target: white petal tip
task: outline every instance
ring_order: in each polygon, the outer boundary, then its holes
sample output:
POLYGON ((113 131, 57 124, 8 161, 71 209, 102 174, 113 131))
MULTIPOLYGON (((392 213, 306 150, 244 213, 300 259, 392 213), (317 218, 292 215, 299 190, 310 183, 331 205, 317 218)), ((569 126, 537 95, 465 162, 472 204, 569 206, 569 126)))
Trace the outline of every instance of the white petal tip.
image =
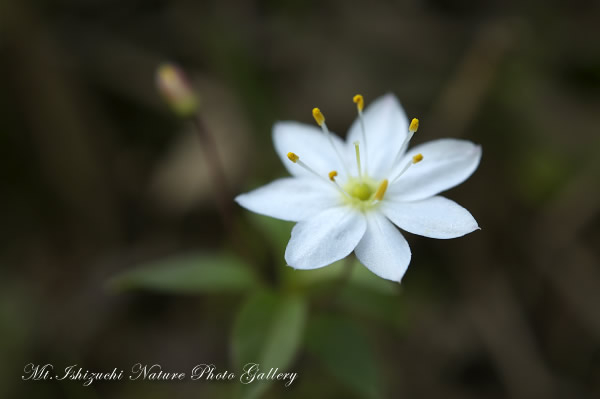
POLYGON ((302 270, 306 269, 306 267, 302 267, 299 262, 301 261, 298 259, 290 259, 291 257, 287 247, 286 250, 284 254, 284 258, 287 266, 293 269, 294 270, 302 270))
POLYGON ((478 164, 482 156, 482 146, 478 144, 475 144, 475 153, 477 154, 478 162, 477 162, 478 164))
POLYGON ((286 265, 294 270, 310 270, 322 267, 329 265, 329 263, 325 264, 313 264, 305 262, 301 259, 289 259, 291 256, 288 254, 287 247, 284 256, 286 263, 286 265))
POLYGON ((238 204, 240 206, 247 209, 247 205, 246 207, 245 202, 246 195, 244 194, 240 194, 234 198, 234 202, 238 204))
POLYGON ((470 231, 467 233, 464 234, 468 234, 475 231, 481 230, 481 228, 478 224, 476 220, 473 217, 473 224, 470 231))
POLYGON ((481 228, 477 225, 476 225, 472 227, 464 230, 465 232, 459 236, 453 237, 448 237, 449 239, 463 237, 476 231, 481 230, 481 228))
POLYGON ((450 239, 463 237, 476 231, 481 230, 481 228, 476 224, 472 227, 463 229, 463 230, 462 234, 453 236, 443 237, 435 237, 433 238, 440 239, 450 239))

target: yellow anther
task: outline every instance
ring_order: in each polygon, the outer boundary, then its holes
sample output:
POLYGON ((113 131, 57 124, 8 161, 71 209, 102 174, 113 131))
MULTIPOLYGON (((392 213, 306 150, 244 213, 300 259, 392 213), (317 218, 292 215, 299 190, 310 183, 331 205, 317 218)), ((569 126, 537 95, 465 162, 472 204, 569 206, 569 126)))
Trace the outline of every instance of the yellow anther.
POLYGON ((421 162, 423 159, 423 155, 420 153, 412 157, 412 163, 415 164, 421 162))
POLYGON ((287 156, 289 160, 295 163, 299 160, 299 156, 292 152, 288 152, 287 156))
POLYGON ((328 176, 331 181, 335 181, 335 177, 339 176, 338 175, 337 171, 334 170, 334 171, 329 172, 328 176))
POLYGON ((319 126, 322 126, 325 121, 325 117, 324 116, 319 109, 320 108, 314 108, 312 112, 313 116, 315 120, 319 126))
POLYGON ((386 192, 388 185, 388 180, 386 179, 387 180, 383 180, 379 186, 374 196, 374 199, 380 201, 382 200, 386 192))
POLYGON ((353 97, 353 102, 357 104, 357 108, 360 113, 363 110, 364 106, 364 99, 362 95, 358 94, 353 97))
POLYGON ((409 127, 409 131, 414 133, 417 132, 419 125, 419 120, 415 118, 413 118, 411 122, 409 127))

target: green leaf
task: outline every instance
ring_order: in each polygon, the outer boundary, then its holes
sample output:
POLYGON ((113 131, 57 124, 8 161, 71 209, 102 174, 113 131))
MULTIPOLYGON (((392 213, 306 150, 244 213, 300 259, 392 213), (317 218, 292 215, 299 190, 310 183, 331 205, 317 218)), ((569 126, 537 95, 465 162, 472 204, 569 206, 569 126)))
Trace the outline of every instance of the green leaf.
POLYGON ((156 261, 116 276, 109 282, 109 286, 117 290, 144 289, 163 292, 188 294, 203 293, 242 292, 258 286, 258 280, 250 267, 242 260, 230 254, 219 253, 215 254, 193 253, 194 254, 180 255, 156 261))
POLYGON ((367 339, 355 325, 354 323, 347 319, 339 316, 328 315, 314 317, 309 324, 306 339, 307 350, 317 358, 330 373, 351 390, 366 398, 376 398, 381 397, 381 389, 377 364, 367 339))
MULTIPOLYGON (((250 297, 248 301, 244 304, 235 321, 232 337, 232 346, 234 362, 241 374, 248 363, 258 363, 261 372, 267 373, 271 368, 278 368, 280 372, 292 372, 288 369, 301 345, 307 311, 307 304, 303 297, 297 296, 281 296, 270 292, 262 291, 250 297)), ((270 381, 256 381, 242 386, 242 396, 247 399, 256 398, 268 388, 270 381)))

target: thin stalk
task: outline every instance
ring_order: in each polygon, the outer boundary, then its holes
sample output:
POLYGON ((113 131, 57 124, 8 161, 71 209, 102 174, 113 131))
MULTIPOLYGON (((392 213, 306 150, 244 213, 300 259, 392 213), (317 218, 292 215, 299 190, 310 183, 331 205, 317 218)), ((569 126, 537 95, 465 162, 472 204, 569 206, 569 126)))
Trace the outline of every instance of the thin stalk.
POLYGON ((199 112, 192 119, 203 149, 208 165, 208 170, 215 194, 215 201, 225 227, 228 231, 232 231, 232 197, 227 182, 226 177, 222 163, 219 157, 216 144, 212 136, 207 129, 199 112))

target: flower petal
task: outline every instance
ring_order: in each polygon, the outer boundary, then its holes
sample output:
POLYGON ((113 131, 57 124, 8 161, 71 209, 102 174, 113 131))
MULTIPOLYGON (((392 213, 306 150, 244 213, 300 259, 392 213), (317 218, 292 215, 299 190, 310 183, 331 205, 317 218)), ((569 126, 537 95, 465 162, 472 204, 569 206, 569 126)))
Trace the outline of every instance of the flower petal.
POLYGON ((377 275, 385 279, 396 281, 400 282, 407 269, 410 262, 411 256, 409 245, 398 229, 379 212, 374 211, 367 213, 367 230, 355 250, 356 255, 360 262, 377 275))
MULTIPOLYGON (((288 121, 284 122, 277 122, 273 128, 273 138, 275 149, 282 161, 284 165, 293 176, 314 176, 299 165, 292 162, 288 159, 287 154, 292 152, 299 156, 302 161, 320 175, 326 178, 331 170, 336 170, 341 178, 345 169, 327 137, 319 128, 310 125, 288 121)), ((332 133, 332 139, 338 150, 343 156, 345 145, 343 141, 332 133)))
POLYGON ((235 201, 242 206, 256 213, 288 221, 301 221, 309 218, 328 208, 338 205, 340 200, 340 195, 333 186, 314 178, 281 178, 250 192, 236 196, 235 201))
POLYGON ((481 156, 481 147, 469 141, 454 139, 440 139, 419 145, 410 150, 399 164, 400 167, 410 161, 413 156, 420 153, 423 155, 423 160, 417 164, 411 166, 388 190, 388 196, 397 200, 406 201, 425 199, 457 185, 463 182, 475 171, 479 164, 481 156))
POLYGON ((328 209, 305 221, 300 222, 293 228, 290 240, 286 249, 285 258, 289 265, 298 269, 313 269, 325 266, 343 258, 352 252, 365 233, 366 223, 363 214, 350 207, 343 206, 328 209))
MULTIPOLYGON (((363 113, 366 135, 366 156, 360 157, 366 159, 367 170, 369 175, 376 179, 383 178, 385 173, 389 172, 400 148, 408 133, 408 121, 404 111, 396 97, 392 94, 387 94, 377 99, 367 107, 363 113)), ((348 133, 347 144, 349 153, 354 155, 354 142, 358 140, 361 144, 361 151, 365 155, 365 146, 363 142, 362 128, 358 117, 352 125, 348 133)))
POLYGON ((380 209, 392 222, 402 229, 411 233, 427 237, 441 239, 447 239, 459 237, 470 233, 479 228, 477 223, 471 214, 464 208, 453 201, 440 196, 436 196, 424 200, 413 202, 408 202, 382 201, 380 209))

